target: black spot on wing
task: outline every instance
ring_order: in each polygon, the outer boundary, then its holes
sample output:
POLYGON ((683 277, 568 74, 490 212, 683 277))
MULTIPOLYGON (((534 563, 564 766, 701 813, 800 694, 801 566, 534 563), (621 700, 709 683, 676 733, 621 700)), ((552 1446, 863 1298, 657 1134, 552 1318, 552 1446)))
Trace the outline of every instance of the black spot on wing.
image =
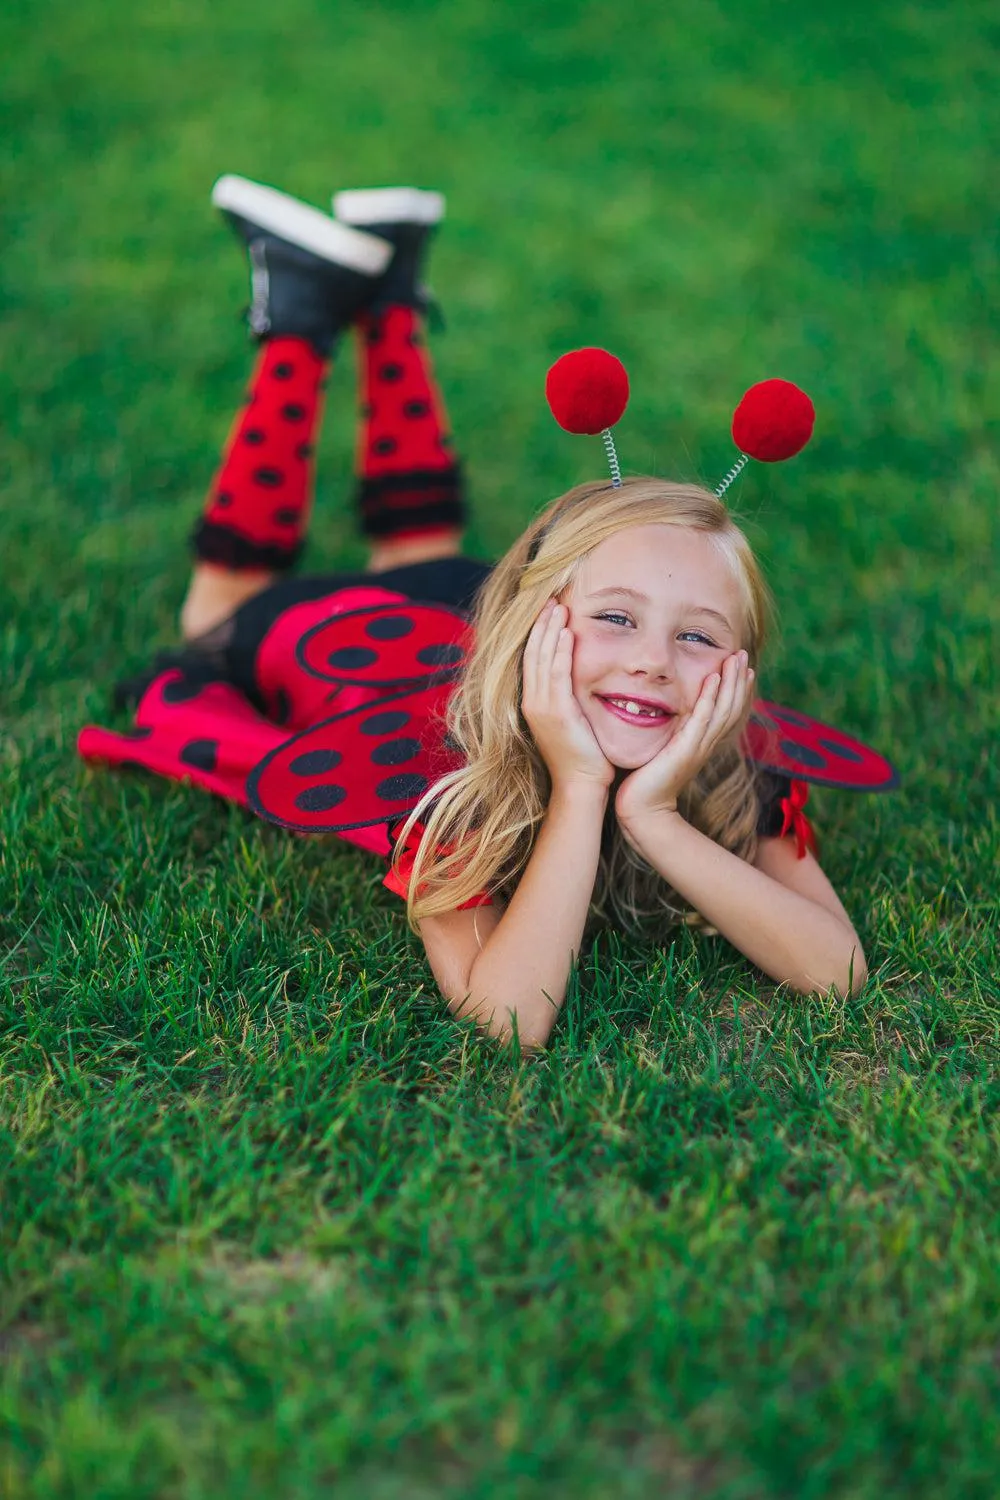
POLYGON ((193 768, 211 772, 216 769, 218 757, 219 741, 211 739, 197 739, 189 742, 179 751, 178 758, 181 763, 193 768))
POLYGON ((335 785, 313 787, 305 790, 294 799, 294 805, 298 810, 311 813, 328 811, 337 806, 347 798, 347 788, 335 785))
POLYGON ((296 756, 289 764, 290 773, 299 777, 311 777, 321 775, 333 770, 341 763, 343 757, 340 752, 332 749, 315 749, 296 756))
POLYGON ((779 743, 779 747, 783 755, 789 759, 803 766, 818 769, 824 768, 826 764, 825 756, 817 751, 799 744, 788 739, 782 739, 779 743))
POLYGON ((427 778, 417 773, 401 773, 383 780, 376 785, 376 795, 383 800, 397 801, 419 797, 428 785, 427 778))
POLYGON ((362 733, 371 736, 383 736, 395 733, 403 728, 410 721, 411 715, 403 710, 375 712, 362 721, 359 727, 362 733))
POLYGON ((400 765, 414 758, 421 750, 420 740, 408 737, 401 737, 380 743, 372 750, 370 758, 373 764, 384 766, 400 765))

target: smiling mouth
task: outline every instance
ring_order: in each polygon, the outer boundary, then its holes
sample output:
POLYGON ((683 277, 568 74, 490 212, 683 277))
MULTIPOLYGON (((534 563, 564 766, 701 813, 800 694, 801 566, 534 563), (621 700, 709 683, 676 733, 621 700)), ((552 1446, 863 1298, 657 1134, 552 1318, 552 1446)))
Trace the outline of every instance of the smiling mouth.
POLYGON ((604 707, 617 718, 629 723, 645 727, 661 726, 669 722, 675 715, 668 709, 633 698, 595 695, 604 707))

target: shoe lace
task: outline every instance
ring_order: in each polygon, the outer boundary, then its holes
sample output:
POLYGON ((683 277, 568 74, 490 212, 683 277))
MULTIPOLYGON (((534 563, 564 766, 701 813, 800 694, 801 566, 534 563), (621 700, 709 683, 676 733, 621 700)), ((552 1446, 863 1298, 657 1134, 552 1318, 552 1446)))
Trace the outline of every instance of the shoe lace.
POLYGON ((265 243, 261 238, 250 242, 249 251, 251 278, 251 303, 247 316, 248 324, 252 333, 261 337, 270 331, 271 323, 269 315, 269 274, 267 265, 265 243))

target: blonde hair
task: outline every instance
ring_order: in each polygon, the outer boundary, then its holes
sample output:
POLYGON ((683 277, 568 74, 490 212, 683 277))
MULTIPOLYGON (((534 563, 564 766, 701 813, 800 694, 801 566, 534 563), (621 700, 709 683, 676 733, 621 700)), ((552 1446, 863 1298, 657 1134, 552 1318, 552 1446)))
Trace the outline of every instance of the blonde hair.
MULTIPOLYGON (((396 847, 402 849, 415 822, 425 825, 410 877, 407 917, 415 928, 423 917, 445 913, 485 891, 509 899, 525 867, 546 810, 552 783, 521 711, 521 664, 527 638, 545 602, 572 584, 582 558, 602 542, 627 528, 659 523, 708 533, 729 563, 740 588, 743 616, 740 642, 756 671, 771 610, 770 596, 746 538, 717 496, 699 486, 634 476, 615 489, 606 481, 581 484, 552 502, 514 543, 480 590, 474 615, 475 646, 447 709, 448 734, 465 757, 465 765, 434 783, 405 823, 396 847)), ((759 807, 755 775, 738 748, 739 731, 733 731, 680 796, 682 816, 716 842, 745 860, 754 858, 759 807)), ((706 925, 623 837, 610 798, 590 918, 636 926, 648 921, 706 925)))

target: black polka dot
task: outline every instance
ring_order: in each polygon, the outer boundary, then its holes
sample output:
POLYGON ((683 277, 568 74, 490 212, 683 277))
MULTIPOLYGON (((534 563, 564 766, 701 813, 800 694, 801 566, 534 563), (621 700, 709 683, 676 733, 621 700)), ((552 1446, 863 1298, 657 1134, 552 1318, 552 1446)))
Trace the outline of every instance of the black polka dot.
POLYGON ((307 442, 303 442, 297 446, 295 452, 297 457, 302 460, 306 460, 312 456, 314 451, 313 445, 307 442))
POLYGON ((392 734, 402 729, 409 721, 411 716, 408 712, 398 710, 375 713, 364 720, 360 727, 362 733, 372 736, 380 736, 392 734))
POLYGON ((297 508, 291 507, 281 507, 274 511, 272 518, 275 523, 280 526, 293 526, 297 525, 300 519, 300 512, 297 508))
POLYGON ((407 418, 416 419, 424 417, 429 413, 430 409, 429 403, 425 400, 419 399, 414 399, 406 402, 403 407, 403 413, 407 418))
POLYGON ((818 742, 829 754, 841 759, 856 763, 863 763, 864 757, 859 751, 821 736, 818 742))
POLYGON ((378 783, 375 790, 380 799, 393 801, 417 798, 427 787, 427 778, 417 773, 399 773, 387 778, 378 783))
POLYGON ((294 799, 294 806, 302 812, 325 812, 335 807, 345 800, 347 793, 346 788, 336 785, 307 788, 294 799))
POLYGON ((291 697, 284 687, 278 688, 274 696, 272 716, 277 725, 286 725, 291 716, 292 708, 291 697))
POLYGON ((779 721, 783 720, 794 725, 801 727, 810 727, 813 721, 807 717, 792 710, 783 708, 774 715, 779 721))
POLYGON ((381 366, 378 373, 381 380, 388 383, 395 383, 402 379, 404 374, 404 368, 401 364, 394 362, 390 362, 381 366))
POLYGON ((414 622, 412 618, 404 615, 388 615, 371 621, 365 628, 365 632, 370 638, 381 641, 400 639, 411 633, 414 628, 414 622))
POLYGON ((443 737, 441 742, 443 748, 452 753, 461 753, 462 748, 458 741, 450 732, 446 732, 443 737))
POLYGON ((151 737, 154 729, 150 726, 145 726, 131 729, 125 732, 123 737, 133 741, 142 741, 151 737))
POLYGON ((378 344, 382 338, 382 328, 380 324, 374 323, 369 327, 366 337, 368 345, 373 346, 378 344))
POLYGON ((417 654, 417 659, 421 664, 434 667, 454 665, 463 659, 464 653, 460 646, 449 644, 438 644, 422 648, 417 654))
POLYGON ((306 408, 302 405, 298 403, 287 403, 281 407, 281 414, 284 419, 289 421, 296 422, 304 420, 307 414, 306 408))
POLYGON ((783 738, 779 743, 782 753, 790 759, 804 766, 816 768, 823 768, 826 764, 825 757, 820 753, 812 749, 783 738))
POLYGON ((421 748, 419 740, 407 736, 385 741, 373 749, 370 758, 373 764, 384 766, 400 765, 412 759, 419 753, 421 748))
POLYGON ((286 361, 282 361, 275 364, 272 373, 274 378, 278 380, 285 381, 290 379, 294 376, 295 370, 294 365, 290 362, 286 361))
POLYGON ((234 498, 231 492, 220 492, 216 497, 216 504, 221 508, 229 508, 233 503, 234 498))
POLYGON ((378 660, 378 651, 364 647, 344 647, 330 653, 327 658, 328 664, 332 667, 338 669, 357 669, 372 665, 378 660))
POLYGON ((375 454, 382 456, 387 456, 397 451, 398 443, 396 439, 391 437, 386 436, 375 440, 372 445, 372 449, 375 454))
POLYGON ((266 434, 262 429, 256 428, 250 428, 244 434, 244 441, 249 445, 254 446, 258 446, 264 443, 266 439, 266 434))
POLYGON ((259 467, 253 471, 253 478, 256 483, 267 488, 279 488, 284 482, 285 476, 281 470, 269 467, 259 467))
POLYGON ((172 704, 191 701, 200 693, 205 685, 203 682, 192 682, 181 677, 166 684, 162 690, 162 701, 172 704))
POLYGON ((206 771, 215 771, 217 763, 219 745, 217 740, 207 739, 190 740, 180 751, 178 757, 182 764, 206 771))
POLYGON ((332 749, 316 749, 299 755, 289 763, 289 771, 294 775, 302 777, 310 777, 324 774, 336 768, 342 761, 341 753, 332 749))

